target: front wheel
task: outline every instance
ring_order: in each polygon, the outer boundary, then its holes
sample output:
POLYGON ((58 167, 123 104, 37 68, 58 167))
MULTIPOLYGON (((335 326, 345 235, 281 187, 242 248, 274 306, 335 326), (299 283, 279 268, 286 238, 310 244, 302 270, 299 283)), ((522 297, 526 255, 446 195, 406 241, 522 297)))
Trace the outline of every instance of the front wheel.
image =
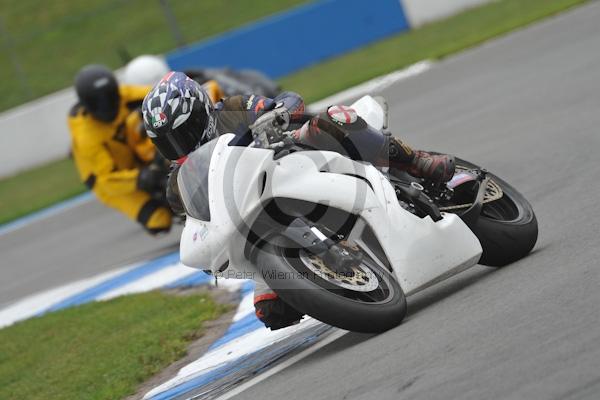
MULTIPOLYGON (((405 296, 399 284, 391 272, 377 264, 365 254, 360 262, 344 271, 334 271, 318 256, 309 253, 302 249, 295 248, 294 244, 283 238, 278 238, 260 249, 255 260, 265 282, 286 302, 299 311, 328 324, 347 330, 368 333, 376 333, 388 330, 400 324, 406 314, 406 303, 405 296)), ((354 246, 353 251, 361 251, 354 246)))

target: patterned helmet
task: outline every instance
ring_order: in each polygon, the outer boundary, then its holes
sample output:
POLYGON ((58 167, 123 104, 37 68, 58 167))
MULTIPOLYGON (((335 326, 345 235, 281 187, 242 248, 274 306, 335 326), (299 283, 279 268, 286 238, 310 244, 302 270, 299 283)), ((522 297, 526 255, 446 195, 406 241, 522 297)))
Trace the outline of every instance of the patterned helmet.
POLYGON ((176 160, 187 155, 201 144, 215 137, 216 133, 216 123, 213 113, 214 109, 210 98, 201 86, 181 72, 169 72, 161 80, 145 97, 142 108, 145 128, 149 137, 163 156, 171 160, 176 160))

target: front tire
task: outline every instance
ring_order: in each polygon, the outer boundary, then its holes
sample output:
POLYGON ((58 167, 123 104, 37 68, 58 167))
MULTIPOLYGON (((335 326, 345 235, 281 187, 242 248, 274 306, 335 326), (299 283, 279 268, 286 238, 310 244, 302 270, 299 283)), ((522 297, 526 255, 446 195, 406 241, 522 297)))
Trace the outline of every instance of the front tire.
POLYGON ((278 244, 266 243, 258 252, 255 259, 257 267, 266 283, 287 303, 299 311, 328 324, 351 331, 369 333, 379 333, 395 327, 401 323, 407 312, 405 295, 393 274, 366 257, 363 261, 377 278, 377 288, 369 292, 356 292, 339 286, 308 270, 306 266, 306 253, 301 250, 295 249, 293 244, 285 239, 277 240, 278 244), (295 278, 282 281, 279 277, 294 276, 295 278))

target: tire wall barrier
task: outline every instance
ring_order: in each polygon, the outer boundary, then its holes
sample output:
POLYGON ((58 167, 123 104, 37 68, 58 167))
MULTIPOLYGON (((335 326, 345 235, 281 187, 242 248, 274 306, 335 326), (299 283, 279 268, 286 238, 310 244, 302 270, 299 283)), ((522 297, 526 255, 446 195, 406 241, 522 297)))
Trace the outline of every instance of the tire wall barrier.
MULTIPOLYGON (((166 59, 172 69, 184 69, 190 67, 213 67, 250 68, 260 70, 273 78, 277 78, 384 38, 490 0, 316 0, 306 4, 252 23, 167 54, 166 59)), ((66 122, 67 113, 76 100, 72 88, 61 91, 4 112, 0 114, 0 146, 6 149, 0 167, 0 178, 67 156, 70 148, 70 139, 66 122)))

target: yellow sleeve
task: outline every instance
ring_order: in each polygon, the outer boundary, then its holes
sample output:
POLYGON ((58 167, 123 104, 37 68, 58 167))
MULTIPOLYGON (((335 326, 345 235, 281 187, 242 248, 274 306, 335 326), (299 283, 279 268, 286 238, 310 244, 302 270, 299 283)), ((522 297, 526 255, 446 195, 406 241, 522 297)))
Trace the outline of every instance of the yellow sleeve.
POLYGON ((95 134, 94 129, 98 129, 92 124, 85 124, 85 121, 70 121, 73 145, 73 154, 79 173, 81 180, 91 189, 100 194, 109 196, 122 195, 131 193, 137 190, 137 179, 139 171, 136 169, 115 171, 115 166, 111 155, 104 145, 101 139, 102 133, 95 134))
POLYGON ((98 186, 98 190, 110 196, 124 195, 135 192, 137 189, 137 180, 139 173, 139 169, 133 169, 129 170, 123 170, 105 173, 101 171, 97 176, 97 180, 96 185, 98 186))
POLYGON ((225 96, 217 81, 213 80, 209 80, 202 85, 203 87, 206 91, 214 104, 216 103, 225 97, 225 96))
POLYGON ((122 98, 126 103, 131 102, 142 101, 146 95, 152 88, 151 86, 126 85, 125 85, 121 85, 119 88, 119 91, 122 98))
POLYGON ((128 145, 134 152, 139 159, 146 163, 148 163, 154 159, 156 151, 154 145, 148 137, 142 134, 143 122, 138 111, 133 111, 127 117, 125 122, 126 130, 126 136, 128 145))

